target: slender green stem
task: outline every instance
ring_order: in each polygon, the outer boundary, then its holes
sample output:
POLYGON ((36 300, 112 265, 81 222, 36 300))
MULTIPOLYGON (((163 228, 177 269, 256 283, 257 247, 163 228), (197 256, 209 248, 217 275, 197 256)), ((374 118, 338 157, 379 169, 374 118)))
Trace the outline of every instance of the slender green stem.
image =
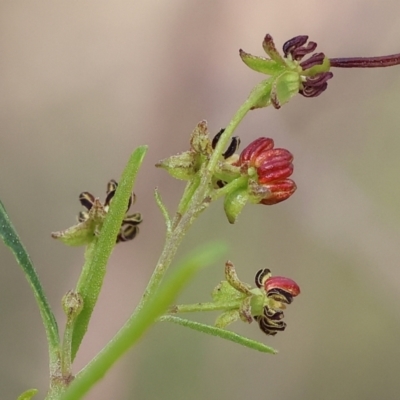
POLYGON ((64 332, 62 346, 61 369, 62 377, 66 377, 72 374, 71 367, 71 347, 72 341, 73 325, 73 321, 68 317, 64 332))
MULTIPOLYGON (((233 133, 237 127, 246 115, 254 106, 259 100, 265 96, 265 90, 264 86, 257 85, 250 94, 246 101, 244 102, 235 114, 223 133, 220 138, 208 165, 207 170, 208 174, 212 174, 216 167, 218 161, 220 157, 227 145, 233 133)), ((208 175, 202 178, 202 182, 207 179, 209 179, 208 175)))
POLYGON ((186 187, 183 195, 178 206, 177 214, 179 215, 183 215, 186 211, 187 210, 191 200, 199 185, 200 181, 200 179, 196 176, 195 178, 190 181, 186 187))
POLYGON ((193 312, 202 312, 223 310, 226 311, 233 309, 239 309, 243 302, 243 298, 238 300, 223 302, 212 302, 189 304, 175 305, 170 308, 168 312, 170 314, 184 313, 193 312))
POLYGON ((213 201, 229 193, 231 193, 235 191, 235 189, 239 188, 243 188, 246 183, 248 182, 248 178, 246 177, 240 177, 236 179, 235 179, 231 182, 227 184, 223 187, 217 190, 213 193, 212 199, 213 201))
POLYGON ((157 188, 156 187, 154 195, 156 202, 164 218, 166 224, 167 230, 167 235, 169 235, 171 231, 172 227, 172 225, 170 217, 168 211, 163 202, 160 194, 157 188))

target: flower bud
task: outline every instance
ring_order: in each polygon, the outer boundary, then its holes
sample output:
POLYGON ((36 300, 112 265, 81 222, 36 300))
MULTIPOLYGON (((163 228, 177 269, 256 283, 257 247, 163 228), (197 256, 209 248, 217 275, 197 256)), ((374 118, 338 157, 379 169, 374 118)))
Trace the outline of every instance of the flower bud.
POLYGON ((180 154, 174 155, 160 161, 154 166, 165 169, 171 176, 177 179, 184 180, 189 180, 195 175, 196 171, 197 156, 195 152, 191 151, 187 151, 180 154))
POLYGON ((75 318, 79 315, 83 308, 83 300, 82 296, 78 293, 73 291, 74 290, 70 290, 63 296, 62 301, 62 306, 65 313, 68 318, 75 318))
POLYGON ((247 189, 243 188, 235 191, 226 195, 224 201, 224 210, 229 222, 232 224, 235 223, 236 219, 243 209, 249 199, 249 195, 247 189))
POLYGON ((274 144, 273 140, 269 138, 261 137, 248 145, 241 153, 238 160, 235 164, 241 167, 241 172, 252 176, 252 170, 256 171, 256 178, 249 183, 249 195, 252 202, 268 205, 272 205, 287 199, 295 192, 296 186, 294 182, 288 178, 293 172, 293 156, 288 150, 279 148, 273 148, 274 144))

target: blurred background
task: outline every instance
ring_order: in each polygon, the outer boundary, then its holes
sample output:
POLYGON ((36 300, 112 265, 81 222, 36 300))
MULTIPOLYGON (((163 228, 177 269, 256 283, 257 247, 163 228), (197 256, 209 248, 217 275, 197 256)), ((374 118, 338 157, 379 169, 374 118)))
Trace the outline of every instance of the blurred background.
MULTIPOLYGON (((51 239, 50 232, 70 227, 81 209, 77 196, 84 190, 103 198, 108 179, 118 179, 133 148, 147 143, 150 147, 135 188, 138 200, 132 210, 144 214, 140 235, 133 241, 118 245, 111 258, 105 284, 74 367, 77 373, 119 329, 137 304, 161 251, 166 230, 152 196, 157 185, 172 214, 185 185, 153 166, 161 158, 188 149, 189 135, 199 121, 206 118, 212 133, 225 126, 261 76, 244 66, 237 54, 239 49, 263 56, 261 41, 267 32, 273 36, 278 47, 294 36, 306 33, 328 57, 384 55, 400 51, 400 2, 392 0, 387 2, 294 0, 278 1, 104 1, 68 2, 3 0, 0 5, 0 196, 37 269, 62 329, 65 319, 59 302, 64 293, 75 286, 83 260, 83 248, 69 248, 51 239)), ((88 395, 86 399, 169 399, 180 400, 261 398, 266 399, 398 399, 400 390, 400 316, 399 312, 400 162, 400 66, 382 70, 336 70, 326 92, 316 99, 295 98, 280 110, 269 108, 251 112, 235 133, 242 138, 242 148, 258 136, 273 136, 276 146, 288 148, 295 156, 296 195, 275 207, 247 206, 234 227, 226 221, 221 202, 215 204, 196 222, 179 252, 178 259, 202 243, 223 239, 231 245, 229 255, 243 280, 252 283, 259 268, 269 267, 275 275, 289 276, 300 284, 302 292, 286 312, 287 331, 267 338, 256 325, 234 324, 231 329, 279 349, 278 356, 266 355, 168 323, 156 325, 88 395)), ((6 246, 0 244, 0 383, 2 399, 14 399, 25 389, 36 387, 43 399, 48 385, 47 345, 37 306, 24 276, 6 246)), ((223 278, 224 259, 200 273, 181 297, 179 302, 209 301, 212 288, 223 278)), ((212 323, 217 315, 191 316, 212 323)))

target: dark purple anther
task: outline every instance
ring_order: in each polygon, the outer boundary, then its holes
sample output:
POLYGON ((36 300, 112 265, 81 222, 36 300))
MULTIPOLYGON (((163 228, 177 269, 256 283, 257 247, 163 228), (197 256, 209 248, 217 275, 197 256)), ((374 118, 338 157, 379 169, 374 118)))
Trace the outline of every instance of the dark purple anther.
POLYGON ((304 61, 301 62, 300 65, 304 71, 305 70, 308 69, 316 65, 322 65, 325 58, 325 57, 324 53, 316 53, 304 61))
POLYGON ((285 42, 283 46, 283 50, 285 57, 287 57, 289 53, 290 54, 297 48, 302 46, 307 42, 308 38, 309 37, 305 35, 301 35, 293 38, 285 42))
POLYGON ((292 54, 292 58, 295 60, 299 61, 300 60, 306 55, 311 53, 316 49, 317 45, 317 43, 313 42, 310 41, 306 46, 299 47, 293 50, 292 54))

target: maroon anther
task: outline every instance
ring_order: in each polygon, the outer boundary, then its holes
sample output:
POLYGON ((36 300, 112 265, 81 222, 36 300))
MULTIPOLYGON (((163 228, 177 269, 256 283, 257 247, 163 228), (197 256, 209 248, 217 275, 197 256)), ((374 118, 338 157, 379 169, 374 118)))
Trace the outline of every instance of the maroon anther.
POLYGON ((285 57, 287 57, 289 53, 290 54, 297 48, 302 46, 306 43, 308 39, 308 35, 301 35, 293 38, 285 42, 283 46, 283 50, 285 57))
POLYGON ((326 90, 328 85, 327 81, 333 77, 333 73, 329 72, 325 72, 317 75, 313 77, 307 77, 305 82, 302 83, 303 88, 299 90, 299 93, 305 97, 316 97, 326 90))
POLYGON ((305 60, 300 63, 300 65, 304 71, 305 70, 308 69, 316 65, 322 65, 325 58, 325 57, 324 53, 316 53, 312 55, 312 56, 305 60))

